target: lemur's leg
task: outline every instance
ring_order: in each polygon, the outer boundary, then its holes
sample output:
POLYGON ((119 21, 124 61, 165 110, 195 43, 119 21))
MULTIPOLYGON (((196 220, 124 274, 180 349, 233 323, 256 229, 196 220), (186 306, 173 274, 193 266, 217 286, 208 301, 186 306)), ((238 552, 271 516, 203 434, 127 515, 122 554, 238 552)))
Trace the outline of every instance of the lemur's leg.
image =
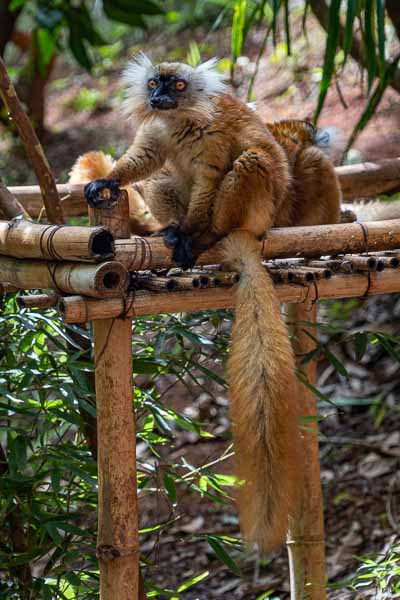
POLYGON ((179 242, 180 238, 179 225, 182 221, 185 215, 188 198, 178 178, 165 167, 161 172, 149 179, 143 182, 144 199, 154 217, 155 217, 162 227, 159 233, 163 236, 166 243, 170 246, 174 246, 179 242))
POLYGON ((305 225, 340 223, 341 189, 331 161, 319 148, 310 147, 299 154, 293 169, 293 184, 296 201, 293 213, 293 224, 298 226, 305 225))
POLYGON ((238 159, 234 162, 232 170, 226 174, 219 188, 214 202, 211 227, 199 237, 193 240, 193 254, 197 256, 231 231, 237 228, 245 229, 253 233, 255 237, 261 237, 274 223, 276 203, 280 199, 275 197, 272 183, 274 179, 273 166, 267 153, 258 148, 251 148, 241 154, 238 159))

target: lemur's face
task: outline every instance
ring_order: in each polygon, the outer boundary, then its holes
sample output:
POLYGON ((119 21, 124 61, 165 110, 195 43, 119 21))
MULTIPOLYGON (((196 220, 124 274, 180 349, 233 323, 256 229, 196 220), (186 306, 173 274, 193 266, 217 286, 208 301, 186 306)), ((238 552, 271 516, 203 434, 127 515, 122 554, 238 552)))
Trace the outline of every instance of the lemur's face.
POLYGON ((141 54, 125 69, 123 80, 127 87, 125 104, 126 112, 135 117, 144 117, 152 113, 160 112, 170 114, 180 109, 185 110, 202 110, 206 111, 212 97, 224 91, 225 87, 223 82, 224 76, 215 70, 216 60, 209 61, 195 68, 182 63, 161 63, 154 66, 145 55, 141 54))
POLYGON ((167 110, 172 110, 177 108, 188 99, 188 90, 189 82, 187 78, 173 70, 165 69, 158 69, 148 81, 147 85, 149 97, 149 102, 152 109, 167 110))

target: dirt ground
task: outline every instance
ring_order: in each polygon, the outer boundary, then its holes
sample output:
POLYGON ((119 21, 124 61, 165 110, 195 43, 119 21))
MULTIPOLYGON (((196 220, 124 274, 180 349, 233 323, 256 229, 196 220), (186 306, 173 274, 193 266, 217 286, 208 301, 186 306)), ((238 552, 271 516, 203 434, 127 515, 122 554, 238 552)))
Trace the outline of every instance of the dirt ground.
MULTIPOLYGON (((353 577, 361 555, 377 553, 383 557, 399 535, 400 485, 398 470, 400 454, 400 416, 398 400, 400 389, 400 364, 381 349, 371 345, 361 363, 356 363, 352 349, 344 341, 333 347, 351 375, 349 380, 338 374, 329 362, 319 364, 319 388, 339 405, 322 408, 321 437, 321 477, 324 497, 328 578, 331 584, 353 577), (358 405, 350 407, 341 405, 343 398, 353 398, 358 405)), ((271 590, 271 598, 288 599, 289 582, 286 553, 284 549, 258 564, 254 555, 237 556, 244 578, 237 577, 215 557, 201 535, 211 532, 239 536, 237 517, 232 503, 218 507, 205 499, 200 504, 192 495, 182 494, 173 516, 179 517, 174 525, 154 543, 154 536, 144 538, 142 550, 153 564, 144 573, 153 583, 176 589, 182 582, 208 569, 210 576, 183 594, 188 600, 225 599, 257 600, 264 591, 271 590)), ((118 157, 130 142, 126 123, 118 112, 117 83, 120 65, 109 71, 105 83, 82 72, 72 78, 68 67, 59 63, 50 87, 46 125, 49 132, 44 141, 45 150, 59 181, 65 181, 68 171, 76 157, 87 150, 112 148, 118 157), (72 107, 73 100, 83 86, 102 90, 105 99, 93 109, 76 112, 72 107), (65 77, 70 78, 62 90, 55 82, 65 77)), ((288 60, 277 55, 262 61, 255 88, 258 111, 268 120, 287 118, 306 118, 312 115, 318 95, 318 72, 315 68, 323 39, 321 32, 316 26, 309 42, 299 36, 295 41, 295 57, 288 60)), ((215 440, 207 441, 192 434, 183 434, 177 447, 165 451, 162 461, 177 461, 183 454, 194 466, 210 462, 230 444, 227 399, 221 390, 210 388, 210 394, 194 388, 192 398, 179 386, 171 389, 166 399, 171 406, 185 410, 205 421, 210 431, 219 434, 215 440)), ((336 128, 335 155, 336 161, 366 101, 358 67, 351 60, 337 87, 332 87, 319 124, 332 127, 336 128)), ((359 160, 372 160, 400 155, 400 95, 389 89, 376 115, 357 141, 352 156, 359 160)), ((397 295, 359 302, 358 308, 348 312, 346 323, 348 332, 376 328, 398 335, 400 327, 400 302, 397 295)), ((34 182, 34 178, 27 167, 22 151, 16 148, 10 158, 2 154, 0 166, 10 184, 34 182)), ((171 517, 170 506, 141 499, 142 525, 148 526, 164 517, 171 517)), ((380 596, 373 584, 359 591, 330 588, 329 600, 355 600, 390 597, 380 596)), ((244 95, 244 84, 253 68, 258 40, 257 33, 248 46, 249 60, 242 60, 238 75, 240 95, 244 95)), ((153 56, 161 55, 165 47, 152 44, 153 56)), ((320 320, 327 319, 328 309, 325 305, 320 308, 320 320)), ((0 140, 0 152, 10 142, 0 140)), ((226 50, 228 41, 224 38, 219 45, 226 50)), ((223 468, 228 472, 232 465, 227 461, 223 468)))

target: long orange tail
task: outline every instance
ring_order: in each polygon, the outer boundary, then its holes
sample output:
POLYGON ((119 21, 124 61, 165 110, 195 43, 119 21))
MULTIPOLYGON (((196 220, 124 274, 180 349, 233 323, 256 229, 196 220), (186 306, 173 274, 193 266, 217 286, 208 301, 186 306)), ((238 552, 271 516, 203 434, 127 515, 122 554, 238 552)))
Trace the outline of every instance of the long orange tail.
POLYGON ((231 268, 240 272, 241 278, 236 290, 236 314, 232 332, 231 349, 228 364, 228 378, 231 400, 231 411, 237 470, 237 476, 244 482, 240 489, 238 500, 242 533, 248 544, 257 546, 261 552, 269 551, 283 542, 287 533, 290 517, 294 517, 300 502, 302 465, 299 426, 299 409, 296 392, 297 383, 294 371, 295 365, 292 348, 270 277, 262 266, 260 260, 259 245, 251 234, 240 229, 230 233, 222 243, 225 257, 231 268))

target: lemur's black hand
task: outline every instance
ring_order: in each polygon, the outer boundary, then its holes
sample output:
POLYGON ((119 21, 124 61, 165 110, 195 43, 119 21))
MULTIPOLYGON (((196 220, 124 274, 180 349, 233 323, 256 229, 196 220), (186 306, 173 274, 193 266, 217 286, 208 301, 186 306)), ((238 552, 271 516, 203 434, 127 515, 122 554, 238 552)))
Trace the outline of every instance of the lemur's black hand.
POLYGON ((91 207, 96 208, 104 208, 108 209, 113 208, 119 199, 120 191, 119 187, 120 183, 118 180, 97 179, 85 185, 84 189, 84 193, 86 200, 91 207))

